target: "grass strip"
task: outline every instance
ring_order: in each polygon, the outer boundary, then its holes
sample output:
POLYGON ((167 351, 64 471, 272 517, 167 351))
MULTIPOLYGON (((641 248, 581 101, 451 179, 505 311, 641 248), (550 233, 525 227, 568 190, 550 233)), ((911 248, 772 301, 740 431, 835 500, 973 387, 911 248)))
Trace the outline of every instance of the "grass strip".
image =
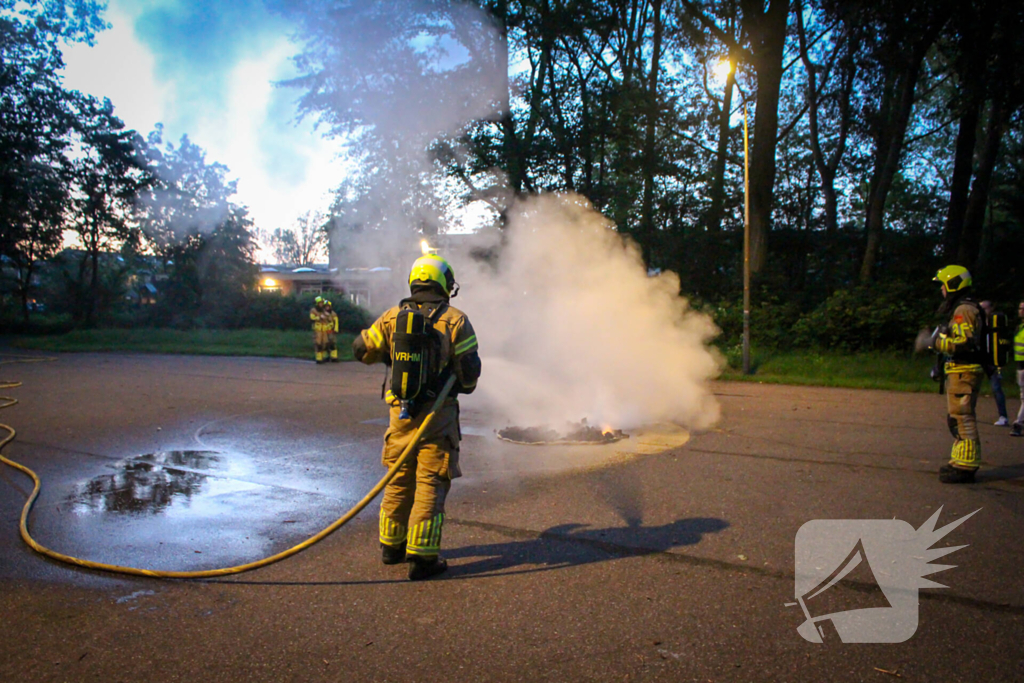
MULTIPOLYGON (((214 355, 313 358, 312 332, 256 329, 226 330, 124 329, 93 329, 89 330, 77 330, 61 335, 39 336, 15 336, 10 339, 11 345, 20 348, 56 352, 144 352, 172 354, 214 355)), ((340 360, 352 360, 351 345, 354 334, 341 333, 336 337, 340 360)))
MULTIPOLYGON (((752 355, 753 374, 745 376, 740 368, 729 367, 724 370, 720 379, 769 383, 918 392, 938 392, 938 383, 931 380, 929 373, 934 363, 934 356, 930 354, 910 354, 895 352, 867 352, 845 353, 825 351, 794 350, 782 352, 760 352, 752 355)), ((1003 390, 1011 395, 1016 395, 1016 377, 1012 368, 1003 368, 1003 390)), ((983 393, 991 392, 987 380, 983 385, 983 393)))

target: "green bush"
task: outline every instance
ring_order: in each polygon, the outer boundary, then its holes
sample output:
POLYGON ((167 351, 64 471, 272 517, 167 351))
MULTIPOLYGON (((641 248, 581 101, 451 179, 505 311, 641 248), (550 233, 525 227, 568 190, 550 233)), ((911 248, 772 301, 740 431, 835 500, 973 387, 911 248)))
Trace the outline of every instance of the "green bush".
MULTIPOLYGON (((796 301, 786 301, 764 289, 754 295, 750 313, 751 339, 758 348, 766 351, 796 349, 834 349, 842 351, 868 351, 909 350, 919 329, 935 323, 935 312, 940 302, 934 291, 918 285, 911 286, 898 282, 887 282, 838 290, 812 310, 802 313, 796 301)), ((713 304, 700 304, 699 309, 711 316, 723 332, 717 343, 731 361, 738 352, 742 337, 743 312, 741 300, 732 299, 713 304)))
MULTIPOLYGON (((304 294, 296 297, 273 292, 242 292, 217 301, 215 305, 204 306, 192 310, 186 309, 182 310, 160 301, 154 306, 139 309, 114 321, 115 326, 122 327, 138 326, 186 330, 197 329, 254 329, 311 330, 309 311, 313 307, 316 294, 304 294)), ((339 317, 339 329, 344 332, 358 332, 372 324, 372 318, 367 311, 353 304, 342 294, 327 295, 339 317)))
MULTIPOLYGON (((762 291, 752 302, 750 313, 751 338, 756 339, 759 347, 770 349, 792 347, 792 328, 801 315, 795 302, 782 302, 778 296, 762 291)), ((700 309, 709 314, 722 331, 719 342, 724 352, 728 355, 729 349, 741 343, 743 327, 743 308, 742 299, 726 300, 712 306, 704 306, 700 309)))
MULTIPOLYGON (((242 328, 254 328, 292 330, 311 330, 309 311, 313 307, 316 294, 305 294, 295 297, 273 292, 248 293, 243 302, 225 322, 224 326, 231 329, 242 328)), ((339 327, 340 331, 356 333, 372 324, 372 318, 365 310, 353 304, 342 294, 327 294, 326 296, 332 303, 334 310, 339 315, 339 327)))
POLYGON ((802 316, 793 326, 793 345, 802 348, 826 348, 847 351, 876 350, 909 350, 918 331, 932 322, 939 301, 937 296, 930 299, 922 296, 919 289, 895 282, 888 282, 883 285, 861 286, 837 291, 813 311, 802 316))

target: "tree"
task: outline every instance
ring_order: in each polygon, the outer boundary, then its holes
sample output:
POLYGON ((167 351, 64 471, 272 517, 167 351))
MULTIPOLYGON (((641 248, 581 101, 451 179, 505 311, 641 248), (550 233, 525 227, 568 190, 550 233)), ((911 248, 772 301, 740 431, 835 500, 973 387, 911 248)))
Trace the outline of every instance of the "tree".
POLYGON ((234 310, 243 305, 244 294, 255 286, 258 270, 255 261, 255 244, 252 238, 252 223, 244 208, 233 206, 221 222, 208 232, 193 231, 177 242, 167 247, 168 263, 168 276, 163 295, 156 307, 156 322, 186 328, 199 324, 215 326, 222 325, 231 318, 234 310))
POLYGON ((68 203, 66 182, 53 170, 40 165, 36 168, 29 168, 30 172, 21 184, 21 188, 27 191, 23 204, 22 222, 9 238, 11 242, 5 254, 14 265, 16 276, 15 288, 20 302, 23 320, 29 322, 29 304, 34 276, 40 263, 54 256, 60 248, 63 233, 61 220, 62 214, 68 203))
POLYGON ((307 266, 324 256, 328 241, 327 220, 323 213, 318 211, 307 211, 297 218, 295 228, 275 229, 269 237, 270 246, 273 248, 275 257, 279 263, 307 266))
POLYGON ((162 128, 158 127, 149 137, 143 151, 152 180, 142 188, 135 213, 145 245, 161 257, 167 280, 154 314, 156 323, 187 327, 199 324, 223 324, 232 308, 242 305, 241 296, 255 284, 257 273, 252 222, 246 209, 232 202, 237 181, 228 180, 229 168, 217 162, 207 162, 205 150, 183 136, 177 146, 162 141, 162 128))
POLYGON ((95 324, 100 298, 111 299, 112 291, 103 296, 100 290, 100 257, 102 253, 115 251, 123 245, 137 243, 139 239, 132 215, 139 192, 154 182, 139 151, 142 138, 134 131, 125 129, 123 122, 115 116, 109 99, 101 102, 83 95, 79 100, 76 129, 79 140, 78 153, 70 164, 74 187, 71 223, 85 251, 79 263, 76 288, 82 298, 74 308, 75 317, 90 326, 95 324))
POLYGON ((741 31, 746 39, 746 46, 739 44, 727 34, 695 3, 688 0, 680 0, 682 4, 704 26, 727 47, 729 53, 749 64, 755 72, 757 84, 753 138, 750 160, 750 265, 752 273, 758 274, 767 262, 768 234, 770 230, 776 168, 775 155, 778 136, 778 104, 783 72, 783 57, 790 0, 772 0, 767 4, 758 0, 739 0, 742 13, 741 31))
MULTIPOLYGON (((1013 115, 1024 103, 1024 68, 1021 64, 1024 54, 1020 39, 1024 26, 1024 12, 1011 5, 991 6, 985 2, 981 9, 987 10, 991 18, 991 28, 986 22, 980 30, 992 38, 985 43, 988 50, 982 53, 990 57, 979 72, 965 77, 979 80, 984 84, 989 101, 986 113, 985 134, 977 153, 977 163, 967 202, 963 209, 961 237, 957 251, 957 262, 972 268, 979 255, 985 216, 988 206, 992 180, 998 160, 1002 141, 1013 115)), ((953 223, 948 233, 955 233, 956 227, 953 223)), ((951 205, 958 199, 951 196, 951 205)), ((957 188, 962 193, 962 186, 957 188)))
POLYGON ((905 138, 915 99, 915 91, 924 59, 949 19, 950 11, 947 2, 916 2, 909 4, 887 0, 860 6, 860 20, 873 31, 875 38, 868 46, 873 66, 865 86, 878 94, 878 98, 869 106, 867 123, 874 143, 873 171, 870 179, 865 221, 866 244, 860 270, 861 284, 871 283, 883 233, 887 197, 899 170, 905 138))
POLYGON ((297 21, 304 48, 295 61, 301 75, 286 84, 304 89, 299 104, 301 114, 317 118, 330 135, 345 138, 365 174, 364 186, 372 187, 377 203, 387 207, 385 227, 412 232, 441 211, 430 178, 437 171, 427 150, 439 137, 460 135, 471 121, 495 116, 507 100, 507 90, 500 87, 507 77, 495 26, 486 12, 454 0, 376 0, 338 3, 319 0, 281 4, 281 10, 297 21))
POLYGON ((60 86, 59 71, 63 65, 55 38, 35 28, 0 17, 0 228, 0 256, 10 259, 17 271, 16 287, 21 303, 23 317, 27 320, 30 289, 37 262, 52 255, 60 246, 62 215, 68 206, 69 194, 68 159, 69 135, 74 120, 70 108, 71 96, 60 86))
POLYGON ((167 259, 171 249, 180 244, 192 234, 210 232, 229 216, 232 206, 230 199, 235 193, 237 181, 227 179, 229 168, 217 162, 207 163, 206 152, 183 135, 178 146, 162 141, 163 128, 159 125, 149 136, 142 151, 148 172, 154 180, 143 187, 136 205, 136 216, 143 235, 152 249, 167 259))
POLYGON ((32 28, 44 34, 51 40, 63 40, 67 42, 83 42, 92 45, 97 33, 109 28, 109 24, 101 17, 106 8, 106 3, 101 0, 0 0, 0 18, 20 29, 32 28))
POLYGON ((956 27, 953 39, 951 64, 958 83, 950 102, 950 108, 958 116, 958 129, 943 243, 943 252, 949 259, 957 254, 963 230, 971 181, 974 171, 974 159, 979 122, 986 97, 987 62, 991 51, 991 40, 998 8, 986 0, 960 3, 956 10, 956 27))

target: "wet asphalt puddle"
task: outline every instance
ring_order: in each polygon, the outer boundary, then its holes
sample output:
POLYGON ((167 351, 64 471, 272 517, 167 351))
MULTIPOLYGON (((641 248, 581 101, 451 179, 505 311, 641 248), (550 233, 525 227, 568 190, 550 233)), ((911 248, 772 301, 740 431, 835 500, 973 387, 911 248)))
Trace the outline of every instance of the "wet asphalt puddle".
POLYGON ((89 479, 74 485, 56 506, 57 516, 44 509, 35 515, 39 540, 54 550, 92 561, 161 570, 188 570, 224 567, 249 562, 291 547, 314 534, 342 515, 363 492, 361 482, 348 486, 288 471, 243 453, 205 450, 172 450, 145 454, 110 463, 89 479))
MULTIPOLYGON (((323 529, 347 511, 379 478, 376 443, 368 445, 345 444, 337 456, 329 454, 299 458, 274 455, 279 449, 266 447, 260 456, 230 449, 170 450, 144 454, 109 463, 99 471, 88 472, 51 506, 40 506, 34 514, 38 540, 57 551, 97 562, 160 570, 190 570, 226 567, 254 561, 295 545, 323 529), (366 460, 372 467, 368 472, 351 466, 352 462, 366 460)), ((681 446, 689 435, 679 428, 641 428, 619 444, 573 447, 523 446, 499 442, 492 427, 472 423, 464 426, 464 485, 484 484, 490 480, 584 469, 681 446)))
POLYGON ((157 515, 205 514, 218 497, 249 490, 258 485, 236 478, 250 471, 243 458, 229 458, 215 451, 168 451, 137 456, 112 465, 113 472, 103 473, 75 486, 75 490, 67 499, 68 508, 76 515, 108 514, 157 515))
POLYGON ((182 508, 192 508, 193 503, 202 507, 209 497, 223 491, 223 484, 242 490, 235 481, 221 477, 211 477, 211 471, 224 470, 225 464, 219 452, 186 450, 161 452, 142 455, 123 461, 113 466, 114 472, 101 474, 86 482, 77 485, 66 501, 71 512, 76 515, 107 513, 120 514, 155 514, 175 513, 182 508))

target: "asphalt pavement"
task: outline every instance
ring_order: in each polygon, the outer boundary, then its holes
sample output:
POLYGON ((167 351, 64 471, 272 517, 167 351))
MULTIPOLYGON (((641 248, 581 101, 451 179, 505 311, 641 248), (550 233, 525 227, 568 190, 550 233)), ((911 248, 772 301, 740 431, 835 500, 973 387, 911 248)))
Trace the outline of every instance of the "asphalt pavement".
MULTIPOLYGON (((607 446, 520 446, 496 440, 494 421, 463 401, 462 477, 452 487, 443 544, 451 569, 433 580, 410 583, 403 567, 380 564, 375 505, 326 540, 283 562, 237 576, 197 581, 141 579, 66 566, 33 553, 18 537, 18 517, 32 483, 14 469, 0 467, 0 681, 880 681, 1024 681, 1024 441, 995 426, 995 402, 983 397, 978 408, 984 464, 974 485, 942 485, 935 474, 950 452, 943 396, 724 382, 714 384, 723 419, 709 431, 689 434, 662 424, 632 430, 630 439, 607 446), (886 520, 912 537, 886 562, 882 540, 865 535, 847 558, 822 555, 827 540, 845 544, 844 523, 813 520, 886 520), (933 561, 953 568, 926 577, 947 587, 889 591, 908 566, 923 574, 929 547, 967 546, 933 561), (862 615, 861 640, 892 640, 899 621, 903 642, 852 642, 842 618, 862 615), (979 511, 942 538, 926 522, 940 510, 936 528, 979 511), (808 571, 822 589, 805 592, 808 571), (805 641, 808 626, 826 642, 805 641)), ((0 421, 18 429, 18 439, 3 452, 40 474, 44 485, 30 522, 34 538, 53 550, 101 562, 168 570, 202 569, 248 562, 294 545, 342 515, 382 474, 380 448, 386 409, 379 397, 383 370, 350 363, 322 365, 296 360, 119 354, 59 354, 53 362, 1 366, 0 377, 24 384, 1 392, 21 402, 0 412, 0 421)))

